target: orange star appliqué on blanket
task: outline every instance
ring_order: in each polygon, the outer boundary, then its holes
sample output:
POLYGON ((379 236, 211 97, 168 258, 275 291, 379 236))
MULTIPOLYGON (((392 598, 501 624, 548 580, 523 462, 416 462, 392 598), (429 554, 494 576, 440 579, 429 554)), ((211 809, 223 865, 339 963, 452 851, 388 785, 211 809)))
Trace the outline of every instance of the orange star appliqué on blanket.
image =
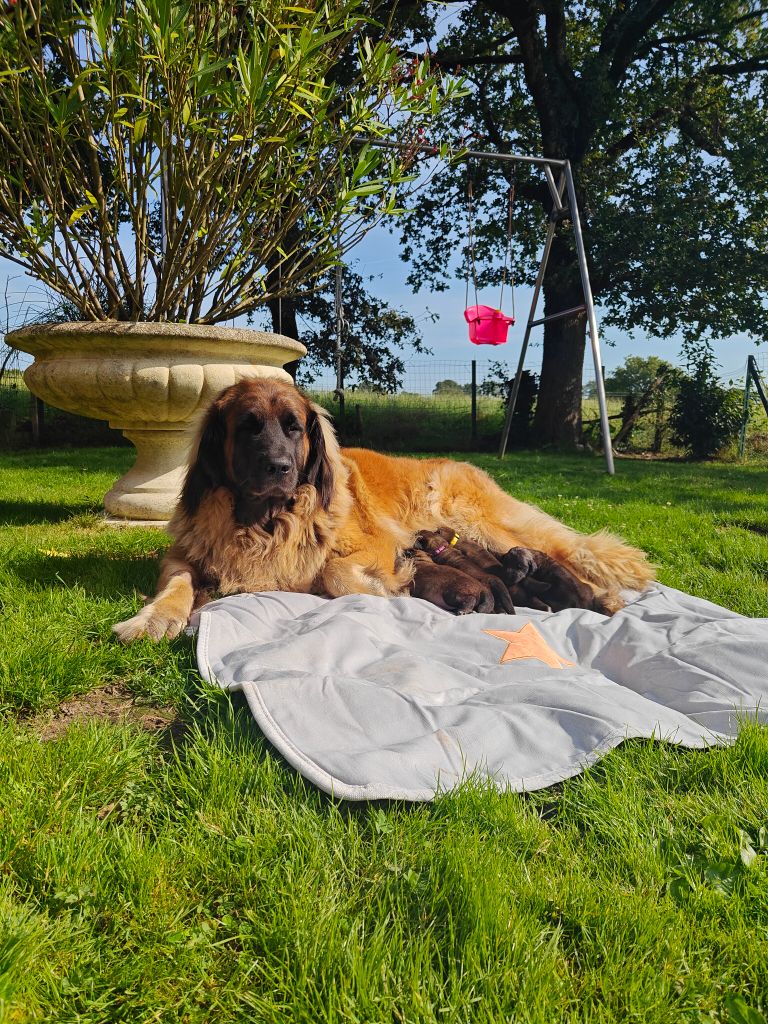
POLYGON ((536 629, 533 624, 529 622, 518 631, 514 632, 489 630, 482 630, 487 634, 507 642, 507 646, 500 660, 500 665, 514 660, 529 659, 538 660, 553 668, 561 668, 574 665, 574 663, 558 655, 547 643, 543 637, 536 629))

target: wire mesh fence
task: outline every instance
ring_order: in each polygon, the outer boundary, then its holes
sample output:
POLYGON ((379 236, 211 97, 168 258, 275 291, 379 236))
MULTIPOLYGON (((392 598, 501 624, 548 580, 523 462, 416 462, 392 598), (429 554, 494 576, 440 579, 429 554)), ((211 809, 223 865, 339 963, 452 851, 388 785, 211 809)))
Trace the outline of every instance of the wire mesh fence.
POLYGON ((504 419, 504 397, 508 380, 514 372, 500 362, 491 360, 458 361, 442 360, 414 360, 406 363, 398 392, 390 394, 350 385, 345 388, 343 405, 335 396, 335 379, 322 375, 306 388, 307 392, 333 414, 343 440, 350 443, 378 445, 392 451, 491 450, 498 442, 504 419))
MULTIPOLYGON (((400 390, 393 394, 353 387, 345 389, 343 406, 334 395, 335 380, 321 377, 305 390, 332 413, 343 442, 395 451, 497 451, 505 416, 505 401, 515 368, 499 360, 452 361, 416 360, 406 363, 400 390)), ((0 376, 0 448, 23 447, 37 442, 53 446, 125 443, 121 435, 102 422, 84 419, 36 403, 25 386, 21 369, 10 367, 0 376)), ((681 452, 673 443, 669 419, 674 397, 668 394, 659 397, 627 427, 627 395, 609 392, 607 396, 609 420, 616 450, 628 454, 675 455, 681 452)), ((758 401, 751 402, 744 457, 749 460, 768 461, 768 418, 758 401)), ((598 402, 594 395, 594 382, 585 382, 582 410, 585 440, 597 449, 601 446, 598 402)), ((531 440, 526 420, 533 404, 513 423, 509 447, 525 447, 531 440)), ((768 383, 768 371, 761 372, 768 383)))
MULTIPOLYGON (((405 362, 397 395, 430 396, 448 402, 463 389, 469 389, 473 378, 473 370, 479 385, 492 379, 507 380, 514 375, 515 368, 499 360, 448 360, 418 359, 405 362), (458 384, 458 389, 451 387, 458 384)), ((316 376, 306 388, 316 394, 331 393, 336 389, 335 375, 329 370, 316 376)), ((352 381, 345 384, 345 390, 352 394, 365 390, 352 381)))
POLYGON ((37 445, 53 448, 88 446, 121 446, 130 444, 119 431, 111 429, 106 422, 87 418, 68 413, 47 405, 31 394, 26 386, 21 369, 6 367, 0 379, 0 450, 16 449, 37 445))

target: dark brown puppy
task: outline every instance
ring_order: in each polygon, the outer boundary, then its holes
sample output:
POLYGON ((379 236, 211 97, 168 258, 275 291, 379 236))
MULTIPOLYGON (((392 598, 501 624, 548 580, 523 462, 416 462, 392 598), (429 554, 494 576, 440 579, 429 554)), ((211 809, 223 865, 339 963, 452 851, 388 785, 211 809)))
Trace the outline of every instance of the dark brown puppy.
MULTIPOLYGON (((500 580, 508 591, 513 607, 528 607, 546 611, 552 610, 546 600, 546 592, 549 588, 549 584, 536 579, 531 576, 525 576, 511 584, 507 580, 508 573, 497 556, 477 543, 459 536, 451 527, 440 527, 437 532, 448 544, 485 573, 500 580)), ((497 604, 497 611, 506 610, 505 606, 497 604)))
POLYGON ((494 611, 514 614, 514 605, 507 587, 499 576, 484 570, 475 559, 467 556, 457 545, 447 542, 439 531, 420 531, 415 540, 415 547, 419 550, 426 552, 435 564, 457 569, 476 580, 491 591, 494 601, 494 611))
POLYGON ((407 553, 413 557, 414 576, 410 586, 411 595, 428 601, 439 607, 459 615, 467 614, 474 611, 482 613, 494 612, 494 597, 490 590, 477 580, 453 567, 434 563, 427 554, 419 550, 407 553))
MULTIPOLYGON (((535 549, 517 547, 498 557, 475 542, 459 537, 453 546, 490 574, 501 577, 509 588, 515 605, 556 611, 574 607, 603 611, 593 592, 592 588, 583 583, 563 566, 544 553, 535 549)), ((436 532, 449 543, 456 537, 456 532, 443 526, 436 532)))
POLYGON ((504 570, 498 557, 481 545, 460 535, 451 527, 441 526, 436 532, 450 545, 472 560, 477 567, 500 578, 504 577, 504 570))
POLYGON ((563 566, 541 551, 520 547, 512 549, 500 558, 510 587, 520 586, 524 588, 534 582, 546 584, 546 590, 541 593, 541 599, 549 605, 552 611, 559 611, 568 608, 582 608, 604 612, 603 608, 591 587, 583 583, 563 566))

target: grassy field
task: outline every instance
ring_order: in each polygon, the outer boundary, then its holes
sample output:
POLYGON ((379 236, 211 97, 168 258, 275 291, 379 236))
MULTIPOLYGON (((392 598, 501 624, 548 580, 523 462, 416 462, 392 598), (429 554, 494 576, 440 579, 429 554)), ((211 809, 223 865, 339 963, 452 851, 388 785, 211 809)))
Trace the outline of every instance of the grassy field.
MULTIPOLYGON (((108 530, 97 516, 100 497, 131 459, 128 450, 101 450, 0 455, 0 703, 3 707, 0 804, 0 1021, 112 1022, 488 1022, 603 1022, 763 1024, 768 1020, 768 730, 749 726, 734 747, 692 753, 641 741, 625 744, 580 778, 530 796, 500 794, 475 786, 421 806, 336 804, 313 790, 273 753, 240 703, 206 688, 196 676, 191 640, 122 648, 110 640, 110 623, 131 613, 155 582, 155 557, 167 540, 156 530, 108 530)), ((600 459, 514 454, 501 464, 492 456, 472 457, 508 488, 582 530, 610 526, 650 552, 662 580, 750 615, 768 615, 768 481, 765 468, 620 460, 614 480, 603 475, 600 459)))
MULTIPOLYGON (((500 398, 477 394, 474 437, 472 432, 471 395, 461 392, 444 392, 437 395, 405 392, 385 394, 364 390, 347 391, 344 423, 340 426, 338 403, 330 392, 317 392, 310 389, 307 394, 332 412, 345 442, 395 452, 497 452, 505 415, 505 408, 500 398)), ((57 448, 129 445, 119 431, 110 429, 107 423, 72 415, 46 406, 42 434, 43 445, 57 448)), ((16 449, 27 450, 31 447, 30 396, 20 374, 6 373, 0 385, 0 451, 16 449)), ((621 450, 633 452, 659 451, 670 457, 683 454, 672 445, 667 420, 673 404, 669 398, 659 423, 653 410, 642 415, 628 440, 622 443, 621 450)), ((746 434, 745 462, 768 462, 768 420, 760 403, 754 402, 746 434)), ((582 403, 585 443, 598 451, 602 448, 597 399, 585 398, 582 403)), ((613 437, 619 432, 623 399, 609 394, 607 404, 613 437)), ((519 436, 517 423, 513 423, 509 444, 510 449, 525 447, 525 439, 519 436)), ((735 440, 723 454, 728 459, 736 459, 737 445, 735 440)))

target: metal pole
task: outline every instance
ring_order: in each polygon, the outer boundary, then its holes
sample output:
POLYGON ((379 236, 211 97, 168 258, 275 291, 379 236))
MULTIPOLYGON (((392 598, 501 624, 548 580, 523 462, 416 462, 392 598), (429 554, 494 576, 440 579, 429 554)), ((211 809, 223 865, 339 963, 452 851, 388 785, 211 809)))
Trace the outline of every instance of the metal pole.
POLYGON ((43 400, 35 396, 30 394, 31 404, 31 412, 32 434, 33 442, 37 447, 42 443, 44 428, 45 406, 43 400))
POLYGON ((750 406, 751 370, 751 362, 753 358, 750 354, 747 361, 742 418, 739 439, 739 457, 743 459, 745 450, 746 432, 749 416, 750 406))
POLYGON ((754 356, 750 356, 750 366, 752 379, 755 385, 756 390, 767 416, 768 414, 768 396, 763 387, 762 379, 757 367, 757 363, 754 356))
POLYGON ((471 362, 471 441, 473 445, 476 443, 477 437, 477 362, 473 359, 471 362))
POLYGON ((540 292, 555 231, 555 222, 550 222, 548 229, 543 255, 534 289, 531 306, 521 349, 516 373, 507 407, 498 456, 503 459, 506 451, 512 420, 519 392, 527 350, 540 292))
MULTIPOLYGON (((489 151, 460 150, 456 155, 456 159, 474 158, 494 160, 505 162, 518 162, 547 167, 564 168, 568 162, 561 159, 539 158, 518 154, 507 154, 489 151)), ((387 149, 406 150, 410 152, 421 152, 433 156, 440 156, 440 147, 432 145, 415 145, 358 137, 355 141, 361 144, 371 145, 387 149)), ((448 159, 452 159, 449 154, 448 159)))
POLYGON ((566 162, 564 169, 567 186, 571 220, 573 226, 583 291, 587 312, 600 411, 601 426, 606 464, 606 469, 609 475, 614 475, 615 472, 606 397, 603 377, 597 323, 579 215, 575 188, 570 163, 566 162))
MULTIPOLYGON (((556 221, 552 218, 549 223, 540 265, 534 288, 531 306, 521 349, 516 375, 506 411, 505 421, 499 448, 499 457, 503 458, 505 454, 515 408, 522 378, 523 368, 540 293, 547 266, 556 228, 556 221)), ((565 188, 565 181, 562 174, 557 189, 558 198, 560 201, 565 188)))

